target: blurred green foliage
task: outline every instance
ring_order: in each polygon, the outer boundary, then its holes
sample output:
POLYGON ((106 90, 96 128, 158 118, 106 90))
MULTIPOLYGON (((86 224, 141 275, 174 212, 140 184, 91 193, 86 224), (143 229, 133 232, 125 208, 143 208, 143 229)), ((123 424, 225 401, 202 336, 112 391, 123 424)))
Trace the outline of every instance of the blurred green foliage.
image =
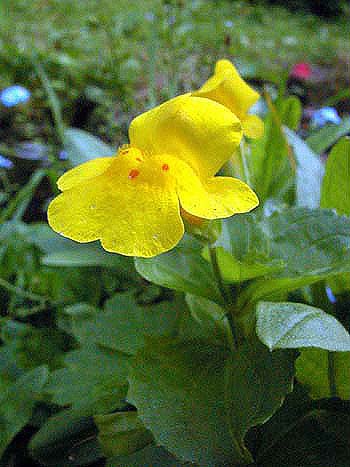
POLYGON ((88 0, 84 2, 65 0, 28 1, 24 0, 3 0, 0 5, 0 88, 15 83, 22 83, 34 93, 32 104, 16 115, 11 135, 0 133, 0 138, 14 143, 14 139, 40 138, 47 143, 47 137, 54 138, 52 125, 48 125, 48 105, 46 95, 33 62, 33 52, 42 63, 61 102, 65 124, 79 126, 101 136, 115 145, 124 142, 127 125, 133 116, 145 108, 180 91, 196 88, 210 71, 209 67, 219 56, 235 57, 245 76, 276 80, 296 62, 303 61, 329 66, 348 61, 350 53, 349 37, 350 29, 348 18, 341 16, 333 23, 327 23, 310 14, 289 12, 283 8, 251 4, 243 1, 197 1, 190 2, 150 0, 145 1, 107 0, 88 0))

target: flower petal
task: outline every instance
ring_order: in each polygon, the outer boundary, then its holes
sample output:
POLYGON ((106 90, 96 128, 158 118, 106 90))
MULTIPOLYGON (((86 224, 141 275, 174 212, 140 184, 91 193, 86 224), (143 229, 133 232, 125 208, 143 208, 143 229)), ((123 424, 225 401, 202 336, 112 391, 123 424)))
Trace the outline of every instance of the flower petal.
POLYGON ((103 157, 94 159, 75 167, 65 173, 58 179, 57 184, 58 187, 62 192, 82 183, 86 183, 90 179, 100 175, 104 173, 110 166, 114 162, 114 157, 103 157))
POLYGON ((259 99, 260 95, 242 79, 235 67, 229 60, 219 60, 216 64, 214 75, 197 91, 191 94, 195 96, 205 97, 213 100, 227 107, 241 119, 246 115, 250 107, 259 99))
POLYGON ((189 213, 195 216, 206 219, 213 219, 230 217, 234 214, 248 212, 255 208, 259 203, 257 196, 246 184, 238 179, 229 177, 212 177, 206 180, 201 180, 190 167, 179 161, 176 168, 177 184, 177 191, 182 208, 189 213))
POLYGON ((262 137, 264 133, 264 122, 256 115, 247 115, 242 121, 242 123, 243 131, 246 137, 257 139, 262 137))
POLYGON ((51 202, 48 212, 49 223, 54 230, 67 237, 80 242, 87 242, 100 239, 103 247, 109 251, 131 256, 151 257, 166 251, 175 246, 183 236, 184 228, 180 213, 179 203, 174 184, 172 180, 156 166, 135 162, 134 157, 122 156, 115 158, 112 165, 103 174, 91 179, 86 183, 79 184, 61 194, 51 202))
POLYGON ((65 191, 54 199, 50 204, 48 208, 48 222, 52 229, 64 236, 79 242, 89 242, 99 239, 103 228, 104 216, 104 207, 109 201, 107 193, 101 193, 103 175, 90 180, 90 183, 77 185, 71 189, 65 191))
POLYGON ((167 154, 181 159, 191 166, 197 173, 204 177, 213 176, 231 156, 241 140, 242 132, 240 121, 231 111, 216 102, 187 94, 173 99, 135 118, 132 122, 129 129, 130 143, 144 152, 154 155, 167 154))

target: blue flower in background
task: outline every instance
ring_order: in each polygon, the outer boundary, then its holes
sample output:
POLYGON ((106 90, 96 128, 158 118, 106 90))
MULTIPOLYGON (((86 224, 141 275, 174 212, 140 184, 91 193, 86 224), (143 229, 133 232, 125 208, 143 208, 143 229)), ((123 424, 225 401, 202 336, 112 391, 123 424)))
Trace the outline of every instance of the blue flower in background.
POLYGON ((0 102, 6 107, 12 107, 22 103, 26 103, 30 98, 31 94, 29 90, 28 90, 22 86, 17 85, 13 85, 4 89, 0 93, 0 102))
POLYGON ((5 157, 1 155, 0 156, 0 168, 7 169, 11 169, 13 166, 13 162, 5 157))
POLYGON ((59 153, 58 158, 59 156, 59 160, 67 160, 69 159, 68 154, 66 150, 61 150, 59 153))
POLYGON ((328 286, 326 286, 326 293, 328 298, 330 302, 334 304, 337 300, 334 294, 333 293, 332 289, 328 286))
POLYGON ((332 107, 324 107, 320 109, 313 112, 311 119, 311 122, 312 126, 317 127, 322 127, 326 125, 328 123, 332 123, 338 125, 340 124, 342 120, 338 114, 336 109, 332 107))

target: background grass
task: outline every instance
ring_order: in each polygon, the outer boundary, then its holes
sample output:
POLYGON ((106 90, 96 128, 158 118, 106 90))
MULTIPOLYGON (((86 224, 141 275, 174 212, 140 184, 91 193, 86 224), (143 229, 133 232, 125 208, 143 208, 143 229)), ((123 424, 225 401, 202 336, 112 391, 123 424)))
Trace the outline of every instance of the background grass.
MULTIPOLYGON (((38 55, 62 104, 66 123, 88 129, 116 145, 124 142, 128 124, 132 117, 152 105, 179 92, 198 87, 209 74, 216 59, 225 56, 235 60, 245 76, 276 80, 298 61, 305 61, 325 67, 335 79, 348 73, 350 58, 350 23, 345 16, 329 22, 305 13, 293 13, 279 7, 259 6, 240 1, 205 1, 201 0, 162 2, 158 0, 135 1, 117 0, 87 0, 83 2, 75 0, 3 0, 0 4, 0 88, 16 83, 26 85, 34 93, 31 105, 15 114, 10 133, 0 134, 0 138, 10 143, 20 139, 50 140, 53 136, 46 95, 33 64, 33 53, 38 55)), ((336 91, 338 87, 329 85, 330 93, 336 91)))

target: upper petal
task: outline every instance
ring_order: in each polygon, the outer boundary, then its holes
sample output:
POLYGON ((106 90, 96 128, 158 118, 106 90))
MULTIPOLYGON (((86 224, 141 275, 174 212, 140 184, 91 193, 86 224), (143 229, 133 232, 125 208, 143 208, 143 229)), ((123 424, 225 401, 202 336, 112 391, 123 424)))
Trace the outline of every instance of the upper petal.
POLYGON ((202 87, 198 90, 191 94, 195 96, 205 97, 213 100, 227 107, 241 119, 248 111, 251 106, 259 99, 260 95, 242 79, 234 65, 228 60, 219 60, 216 65, 214 75, 206 81, 202 87))
POLYGON ((48 216, 49 223, 54 230, 67 237, 80 242, 87 242, 100 239, 103 247, 109 251, 132 256, 151 257, 173 248, 183 236, 184 228, 180 213, 179 203, 174 184, 161 169, 157 164, 153 165, 144 164, 135 157, 135 153, 131 151, 127 156, 121 156, 115 159, 108 169, 102 174, 90 179, 87 183, 81 183, 65 191, 52 201, 49 207, 48 216))
POLYGON ((173 99, 135 118, 130 125, 129 134, 131 145, 136 147, 149 154, 168 154, 181 159, 191 166, 196 172, 205 177, 213 176, 231 156, 242 138, 242 131, 240 122, 234 114, 222 105, 211 100, 192 96, 188 94, 173 99))

